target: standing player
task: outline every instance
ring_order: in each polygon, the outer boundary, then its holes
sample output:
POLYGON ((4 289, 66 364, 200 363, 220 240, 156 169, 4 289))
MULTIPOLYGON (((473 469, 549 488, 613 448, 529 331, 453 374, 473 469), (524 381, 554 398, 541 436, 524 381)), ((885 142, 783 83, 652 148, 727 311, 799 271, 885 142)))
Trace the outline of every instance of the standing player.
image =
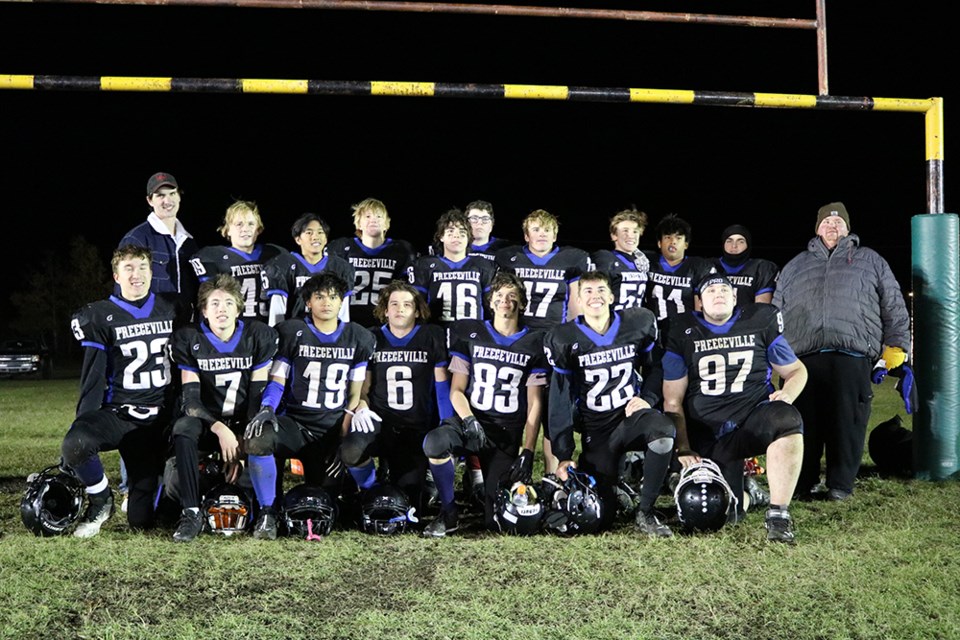
POLYGON ((84 538, 95 536, 113 512, 114 500, 98 452, 118 449, 129 466, 129 492, 128 523, 134 528, 152 527, 154 517, 153 500, 157 487, 157 478, 162 471, 163 431, 171 416, 171 367, 167 346, 177 320, 179 305, 174 293, 156 294, 150 291, 152 258, 150 249, 126 244, 114 252, 112 260, 113 277, 121 293, 85 306, 72 317, 71 326, 74 335, 84 348, 81 388, 76 417, 62 443, 62 460, 86 486, 90 504, 73 535, 84 538))
POLYGON ((441 249, 441 255, 420 257, 416 262, 411 274, 411 281, 415 288, 422 293, 427 300, 431 315, 439 325, 447 327, 455 321, 465 319, 483 319, 483 300, 496 269, 492 261, 468 256, 466 252, 472 237, 469 223, 465 215, 457 209, 451 209, 438 218, 434 240, 441 249))
POLYGON ((610 219, 609 232, 614 245, 613 250, 600 250, 594 253, 591 258, 596 269, 608 273, 610 280, 610 285, 614 295, 614 310, 620 311, 624 309, 642 306, 646 289, 650 261, 646 253, 638 248, 640 238, 643 234, 648 222, 647 213, 634 209, 629 209, 618 212, 610 219))
POLYGON ((493 262, 496 252, 511 245, 509 241, 492 236, 495 219, 492 203, 480 200, 469 203, 466 207, 465 211, 472 230, 472 240, 467 255, 483 258, 493 262))
POLYGON ((279 478, 277 460, 296 458, 303 462, 305 482, 334 489, 337 452, 343 434, 349 429, 366 432, 373 431, 376 415, 370 412, 361 395, 367 367, 374 349, 374 339, 369 331, 353 322, 341 322, 338 318, 348 284, 330 271, 310 277, 300 290, 307 312, 307 317, 288 320, 278 325, 279 349, 262 402, 261 413, 250 424, 244 436, 255 493, 263 508, 254 529, 254 537, 275 540, 277 533, 277 515, 274 509, 279 478), (275 410, 283 404, 283 411, 279 418, 275 417, 275 410))
POLYGON ((220 451, 229 483, 239 477, 241 450, 238 436, 243 425, 256 415, 272 361, 277 349, 277 333, 259 320, 243 321, 238 318, 244 303, 239 282, 228 274, 221 274, 200 284, 197 306, 203 320, 196 325, 182 328, 175 333, 172 340, 173 359, 180 366, 182 385, 182 415, 173 425, 173 438, 182 514, 172 538, 179 542, 191 542, 201 531, 203 523, 199 508, 199 452, 220 451))
POLYGON ((732 225, 724 230, 721 237, 723 245, 723 256, 717 259, 715 263, 718 273, 723 273, 735 287, 737 296, 736 302, 742 306, 750 302, 771 303, 778 273, 778 267, 771 261, 750 257, 752 241, 750 230, 741 225, 732 225))
POLYGON ((450 398, 445 331, 439 326, 426 323, 431 314, 424 300, 411 285, 396 280, 382 290, 375 313, 382 326, 372 331, 377 344, 370 365, 367 370, 363 393, 371 409, 383 421, 374 421, 373 431, 352 430, 345 435, 341 447, 341 458, 361 490, 370 488, 376 480, 375 455, 386 459, 392 483, 405 492, 412 504, 423 511, 422 496, 428 464, 423 451, 424 435, 442 419, 448 419, 453 413, 450 398))
MULTIPOLYGON (((292 239, 300 248, 300 252, 281 253, 265 263, 263 271, 263 285, 269 300, 269 325, 274 326, 285 319, 301 318, 304 314, 305 308, 303 300, 299 293, 302 286, 311 276, 328 271, 337 275, 349 284, 354 282, 354 269, 348 262, 338 256, 327 256, 326 251, 330 228, 321 217, 314 213, 304 213, 291 226, 292 239)), ((343 321, 349 321, 349 304, 343 304, 340 316, 343 321)))
POLYGON ((376 321, 373 312, 378 300, 379 292, 392 280, 408 278, 408 271, 415 261, 415 253, 411 245, 405 240, 389 239, 385 236, 390 227, 390 218, 384 204, 378 200, 369 198, 353 206, 353 220, 357 237, 335 239, 330 243, 328 253, 345 259, 354 267, 355 273, 353 292, 350 298, 350 318, 361 326, 374 326, 376 321))
POLYGON ((665 322, 673 317, 695 309, 696 299, 696 285, 706 274, 716 271, 708 259, 686 256, 686 251, 692 238, 691 228, 688 222, 673 214, 668 214, 657 224, 656 231, 660 255, 658 259, 651 262, 645 306, 654 312, 661 330, 665 332, 665 322))
POLYGON ((192 257, 190 262, 201 283, 220 274, 227 274, 238 280, 243 298, 241 317, 248 320, 255 319, 266 323, 269 319, 269 306, 261 274, 264 264, 280 254, 285 254, 286 250, 274 244, 257 244, 257 238, 265 230, 256 202, 238 201, 227 208, 223 223, 219 230, 222 236, 230 240, 231 247, 219 246, 205 247, 192 257))
POLYGON ((485 522, 488 528, 497 529, 493 517, 493 500, 502 483, 529 479, 532 473, 533 457, 540 425, 542 387, 545 383, 546 364, 543 352, 543 333, 523 326, 522 315, 527 302, 525 289, 519 279, 511 273, 499 272, 492 282, 489 303, 493 316, 493 321, 465 320, 456 323, 449 329, 451 385, 451 401, 456 416, 428 433, 423 443, 440 497, 441 513, 424 529, 423 536, 442 537, 458 529, 458 512, 454 499, 454 454, 474 454, 479 456, 485 479, 485 522))
MULTIPOLYGON (((509 247, 497 253, 496 262, 500 269, 516 274, 524 284, 529 302, 524 314, 524 325, 545 331, 581 314, 577 304, 577 290, 579 277, 591 269, 588 253, 576 248, 555 246, 559 225, 557 218, 545 210, 535 210, 526 217, 522 225, 526 247, 509 247)), ((555 471, 558 461, 552 453, 550 432, 545 428, 543 440, 545 471, 549 473, 555 471)))
MULTIPOLYGON (((579 294, 583 315, 550 331, 546 337, 545 350, 554 372, 550 405, 551 433, 556 454, 560 461, 556 475, 566 481, 568 468, 573 466, 594 476, 597 481, 598 492, 608 506, 615 504, 613 489, 618 480, 620 455, 625 451, 645 451, 642 488, 634 522, 641 532, 653 537, 670 537, 673 533, 656 515, 654 508, 668 471, 674 445, 675 427, 669 418, 653 408, 659 403, 661 378, 653 373, 651 354, 657 343, 656 320, 648 309, 632 308, 621 312, 611 311, 613 296, 606 273, 593 270, 581 277, 579 294), (582 451, 576 466, 573 461, 575 428, 581 431, 582 451)), ((602 519, 608 525, 615 509, 608 507, 602 519)))
MULTIPOLYGON (((806 385, 807 371, 783 336, 783 320, 780 311, 772 305, 756 304, 735 307, 734 286, 724 275, 710 275, 698 285, 704 311, 684 314, 671 323, 663 362, 664 380, 663 385, 664 409, 675 417, 678 428, 677 440, 679 461, 685 468, 705 457, 716 462, 741 505, 744 501, 743 459, 765 453, 771 503, 766 513, 767 540, 791 543, 795 540, 788 508, 799 476, 803 455, 803 423, 799 412, 792 404, 806 385), (778 373, 784 384, 776 391, 770 382, 771 368, 778 373)), ((738 520, 744 510, 738 509, 738 520)))

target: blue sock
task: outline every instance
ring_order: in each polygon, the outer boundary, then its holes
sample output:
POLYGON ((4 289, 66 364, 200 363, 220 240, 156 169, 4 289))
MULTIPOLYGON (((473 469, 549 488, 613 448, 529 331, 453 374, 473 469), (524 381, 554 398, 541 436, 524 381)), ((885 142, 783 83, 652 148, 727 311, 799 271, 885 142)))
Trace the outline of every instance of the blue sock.
POLYGON ((368 489, 375 484, 376 478, 376 469, 372 457, 362 466, 355 467, 347 466, 349 472, 360 489, 363 490, 368 489))
POLYGON ((104 478, 104 469, 98 455, 94 455, 73 469, 76 475, 85 486, 89 487, 97 484, 104 478))
POLYGON ((455 497, 454 493, 455 471, 455 465, 452 458, 444 463, 439 465, 430 463, 430 466, 439 495, 441 506, 444 511, 448 511, 454 508, 455 497))
POLYGON ((251 455, 247 457, 250 467, 250 475, 254 490, 261 507, 268 508, 272 507, 276 497, 276 490, 277 468, 275 459, 273 455, 255 456, 251 455))

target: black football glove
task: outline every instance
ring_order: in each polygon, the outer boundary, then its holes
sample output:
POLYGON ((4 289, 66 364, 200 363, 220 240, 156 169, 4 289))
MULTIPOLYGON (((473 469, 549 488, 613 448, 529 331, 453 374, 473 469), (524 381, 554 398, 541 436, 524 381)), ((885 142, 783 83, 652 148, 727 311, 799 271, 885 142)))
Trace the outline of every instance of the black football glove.
POLYGON ((534 457, 534 452, 529 449, 524 449, 511 466, 509 470, 509 479, 511 483, 521 482, 525 483, 530 483, 532 477, 534 457))
POLYGON ((487 437, 483 428, 479 421, 471 414, 462 420, 462 426, 467 449, 476 452, 483 448, 487 445, 487 437))
POLYGON ((918 393, 912 368, 906 364, 905 364, 890 370, 889 375, 898 378, 896 389, 900 394, 904 402, 907 414, 912 414, 916 409, 918 405, 918 393))
POLYGON ((273 408, 269 406, 263 406, 260 410, 248 424, 244 433, 244 439, 248 440, 261 437, 264 427, 272 427, 275 433, 279 431, 277 419, 273 408))

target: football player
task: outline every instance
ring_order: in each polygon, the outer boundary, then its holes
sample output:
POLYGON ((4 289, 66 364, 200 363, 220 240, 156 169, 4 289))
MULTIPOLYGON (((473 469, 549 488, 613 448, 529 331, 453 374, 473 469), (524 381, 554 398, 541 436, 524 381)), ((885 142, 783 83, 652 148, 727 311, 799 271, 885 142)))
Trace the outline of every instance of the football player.
POLYGON ((497 530, 493 515, 493 503, 498 490, 520 480, 529 481, 532 473, 534 451, 540 426, 541 400, 546 370, 542 332, 525 327, 522 320, 527 301, 524 284, 513 274, 499 271, 492 283, 488 303, 493 317, 493 321, 461 320, 449 328, 450 371, 452 375, 450 396, 455 416, 427 434, 422 448, 428 457, 441 502, 441 512, 423 531, 425 537, 442 537, 457 530, 459 525, 458 511, 454 498, 454 454, 474 454, 479 456, 485 480, 485 522, 488 529, 497 530))
POLYGON ((696 285, 706 275, 716 270, 710 261, 704 258, 685 255, 693 235, 689 223, 674 214, 668 214, 657 224, 656 233, 660 255, 658 259, 651 261, 649 277, 647 285, 645 306, 655 313, 661 331, 665 331, 665 321, 672 317, 696 309, 696 285))
MULTIPOLYGON (((333 272, 349 284, 353 284, 355 275, 352 265, 338 256, 327 256, 326 251, 329 234, 329 225, 316 213, 304 213, 291 226, 292 239, 300 247, 300 252, 284 252, 267 261, 263 269, 264 286, 270 303, 269 326, 275 326, 285 319, 299 318, 303 316, 305 308, 299 292, 304 282, 314 275, 327 271, 333 272)), ((340 318, 348 323, 350 304, 344 304, 341 308, 340 318)))
POLYGON ((275 540, 277 533, 277 515, 274 506, 279 478, 277 460, 296 458, 303 462, 305 481, 312 485, 326 485, 334 496, 340 459, 337 454, 342 435, 350 429, 371 432, 378 417, 370 411, 361 395, 367 367, 374 350, 374 338, 369 331, 353 322, 342 322, 338 316, 347 291, 347 283, 331 271, 310 277, 300 290, 308 316, 282 322, 276 328, 279 335, 279 348, 262 401, 261 410, 248 426, 244 438, 255 493, 263 508, 254 527, 254 537, 275 540), (275 412, 282 403, 283 409, 279 418, 275 412))
POLYGON ((350 319, 362 327, 374 326, 376 322, 373 312, 376 306, 380 290, 393 280, 406 280, 416 257, 413 249, 408 241, 396 239, 388 239, 386 235, 391 221, 384 203, 371 197, 353 206, 353 221, 356 232, 356 237, 334 239, 329 245, 328 253, 346 259, 355 269, 355 278, 350 299, 350 319))
POLYGON ((240 285, 243 302, 241 313, 242 319, 269 322, 269 305, 261 272, 265 263, 287 251, 275 244, 257 244, 257 238, 265 230, 257 204, 249 201, 237 201, 227 208, 223 222, 219 230, 222 236, 230 240, 231 245, 205 247, 192 257, 190 262, 198 279, 201 283, 220 274, 227 274, 237 279, 240 285))
MULTIPOLYGON (((529 302, 524 313, 524 325, 546 331, 567 320, 579 316, 580 310, 577 305, 577 291, 578 281, 582 274, 590 270, 591 266, 588 254, 579 248, 555 246, 560 222, 557 218, 545 210, 535 210, 526 217, 522 224, 526 245, 522 247, 509 247, 498 252, 495 260, 500 269, 516 274, 524 284, 529 302)), ((543 446, 546 473, 555 472, 558 461, 552 452, 551 439, 548 429, 544 429, 543 446)))
POLYGON ((471 226, 472 238, 468 255, 479 257, 492 261, 494 260, 496 252, 512 244, 508 241, 500 238, 493 237, 492 233, 495 222, 495 218, 492 203, 480 200, 469 203, 464 210, 471 226))
POLYGON ((200 284, 197 307, 203 319, 200 323, 179 329, 171 340, 173 359, 180 367, 182 386, 182 416, 173 424, 173 440, 182 513, 173 537, 178 542, 191 542, 201 531, 204 522, 199 509, 199 452, 221 451, 227 482, 235 482, 241 471, 240 459, 242 452, 239 437, 246 422, 257 414, 271 365, 277 349, 277 332, 258 320, 241 321, 240 314, 245 302, 240 283, 229 274, 220 274, 200 284))
POLYGON ((614 310, 619 311, 628 308, 642 306, 644 298, 650 264, 649 256, 639 248, 639 241, 647 225, 648 218, 646 212, 628 209, 619 212, 610 219, 609 228, 610 237, 614 244, 613 250, 599 250, 590 257, 596 269, 607 273, 610 278, 610 285, 614 294, 614 310))
POLYGON ((413 267, 410 279, 415 288, 426 298, 433 320, 446 328, 458 319, 483 319, 483 300, 496 269, 492 261, 466 255, 472 236, 470 225, 465 215, 456 208, 442 214, 437 222, 434 240, 441 249, 440 256, 425 256, 418 259, 413 267))
POLYGON ((393 281, 381 291, 375 313, 382 326, 372 331, 377 343, 367 371, 362 396, 366 398, 371 410, 382 420, 374 420, 374 430, 351 429, 343 438, 341 457, 360 489, 369 489, 376 482, 375 455, 386 459, 392 483, 404 491, 413 506, 423 510, 421 499, 428 465, 423 450, 423 436, 441 419, 448 419, 453 413, 450 397, 445 331, 437 325, 427 324, 431 314, 424 300, 412 286, 401 281, 393 281))
MULTIPOLYGON (((770 502, 765 521, 768 540, 789 543, 795 541, 789 507, 799 475, 803 453, 802 419, 798 410, 791 405, 806 385, 807 371, 784 337, 782 315, 775 306, 764 304, 735 305, 734 286, 725 275, 715 274, 707 277, 699 285, 703 311, 684 314, 671 323, 662 362, 664 410, 672 415, 677 425, 677 445, 679 461, 684 468, 706 457, 716 462, 741 505, 745 503, 743 464, 745 458, 765 454, 770 493, 770 502), (775 390, 770 381, 771 369, 781 377, 782 387, 775 390)), ((744 507, 737 510, 736 519, 741 519, 744 507)))
POLYGON ((120 294, 87 305, 74 314, 71 321, 73 334, 83 347, 84 357, 76 417, 62 443, 62 460, 85 485, 89 500, 88 507, 74 532, 75 537, 94 537, 114 511, 113 496, 98 453, 102 451, 119 450, 128 467, 129 504, 127 512, 128 523, 134 528, 149 528, 154 522, 153 499, 156 493, 158 476, 162 472, 163 432, 170 419, 173 404, 171 364, 167 346, 176 324, 182 319, 182 308, 175 293, 151 293, 152 257, 149 248, 126 244, 115 251, 111 262, 114 281, 119 285, 120 294))
POLYGON ((596 477, 598 494, 609 507, 601 514, 604 526, 612 520, 615 501, 613 489, 618 480, 620 456, 624 451, 645 451, 642 488, 634 522, 640 531, 652 537, 670 537, 672 533, 655 512, 654 507, 670 465, 674 443, 675 427, 670 419, 654 408, 660 401, 660 379, 651 359, 658 338, 656 320, 648 309, 636 307, 617 312, 610 310, 614 300, 607 273, 593 270, 581 277, 578 295, 583 315, 554 329, 546 335, 545 350, 553 371, 549 420, 554 449, 560 461, 556 474, 562 480, 567 480, 567 469, 573 466, 596 477), (581 431, 582 451, 575 466, 573 459, 575 445, 573 434, 575 429, 581 431))
POLYGON ((731 225, 724 230, 721 237, 723 245, 723 255, 715 261, 717 272, 726 274, 727 278, 736 288, 736 302, 742 306, 750 302, 771 303, 778 273, 778 267, 771 261, 750 257, 752 241, 750 230, 742 225, 731 225))

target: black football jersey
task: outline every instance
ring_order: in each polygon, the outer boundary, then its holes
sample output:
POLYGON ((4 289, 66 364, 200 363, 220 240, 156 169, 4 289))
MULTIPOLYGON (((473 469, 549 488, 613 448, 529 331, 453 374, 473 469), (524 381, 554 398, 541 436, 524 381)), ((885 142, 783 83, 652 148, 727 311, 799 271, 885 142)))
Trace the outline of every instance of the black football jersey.
POLYGON ((272 374, 284 377, 286 381, 279 413, 288 415, 313 432, 320 434, 341 423, 349 398, 350 382, 364 380, 368 364, 373 353, 375 341, 371 332, 353 322, 339 322, 336 330, 330 334, 319 332, 310 320, 293 318, 276 325, 279 336, 279 348, 272 374))
POLYGON ((283 248, 272 244, 257 244, 250 254, 231 247, 221 246, 204 247, 189 260, 198 279, 201 283, 220 274, 229 274, 240 282, 244 303, 240 316, 245 319, 255 319, 266 323, 269 316, 269 304, 261 275, 264 265, 277 256, 288 252, 283 248))
POLYGON ((301 318, 305 313, 305 305, 300 295, 300 290, 305 282, 314 275, 326 272, 330 272, 342 278, 347 285, 347 295, 351 294, 355 276, 353 267, 345 260, 337 256, 327 255, 315 264, 311 264, 298 252, 286 252, 276 256, 265 263, 262 274, 263 284, 268 300, 276 294, 286 299, 286 319, 301 318))
POLYGON ((399 428, 425 431, 436 426, 438 420, 435 399, 435 368, 445 368, 447 364, 446 333, 440 326, 428 324, 417 324, 411 332, 402 338, 395 337, 386 325, 371 330, 376 340, 376 344, 370 366, 371 382, 368 396, 371 409, 381 417, 385 423, 399 428))
POLYGON ((688 386, 684 405, 688 417, 713 427, 717 433, 729 422, 728 428, 741 423, 753 409, 773 392, 770 363, 787 365, 797 359, 783 336, 783 319, 778 307, 768 304, 750 304, 735 308, 733 317, 720 327, 708 323, 700 313, 688 314, 672 321, 666 339, 663 363, 665 380, 680 379, 684 373, 688 376, 688 386))
POLYGON ((449 329, 449 350, 451 358, 456 356, 469 364, 470 372, 466 395, 475 415, 482 424, 492 423, 507 429, 523 429, 527 417, 527 387, 531 375, 544 375, 548 369, 543 349, 543 332, 526 328, 511 336, 504 336, 497 332, 490 321, 464 320, 454 323, 449 329))
POLYGON ((646 307, 651 310, 659 321, 694 310, 695 295, 699 292, 695 289, 704 276, 717 270, 710 261, 701 257, 689 256, 675 266, 670 266, 661 255, 657 260, 651 261, 646 293, 646 307))
POLYGON ((179 303, 175 294, 151 294, 140 308, 116 296, 86 305, 74 314, 71 320, 71 331, 83 347, 99 349, 107 354, 106 375, 102 404, 160 407, 164 402, 167 388, 172 382, 171 363, 168 346, 179 311, 179 303))
POLYGON ((750 258, 741 265, 734 267, 726 264, 721 257, 714 262, 718 273, 724 273, 737 290, 737 303, 742 305, 754 302, 757 295, 774 292, 776 285, 776 280, 779 270, 775 263, 767 260, 750 258))
POLYGON ((625 407, 631 398, 640 394, 643 382, 642 367, 650 361, 650 354, 657 342, 657 324, 651 312, 642 307, 612 313, 610 325, 606 333, 601 335, 589 327, 581 316, 548 332, 545 341, 545 349, 548 359, 556 372, 570 377, 573 384, 574 400, 581 424, 585 431, 610 429, 620 423, 625 418, 625 407))
POLYGON ((479 257, 493 262, 498 251, 513 245, 515 243, 499 238, 491 237, 486 243, 480 244, 471 244, 467 252, 468 256, 479 257))
POLYGON ((428 303, 431 313, 430 321, 445 326, 462 319, 482 319, 484 315, 484 296, 497 269, 493 262, 479 258, 467 257, 457 262, 439 256, 431 257, 427 256, 417 260, 411 274, 411 284, 423 294, 428 303))
POLYGON ((173 360, 184 370, 196 373, 200 377, 201 402, 208 411, 227 422, 234 417, 248 416, 248 405, 250 401, 259 402, 260 398, 250 398, 248 392, 253 371, 269 366, 277 351, 277 334, 275 330, 262 322, 254 320, 246 321, 241 320, 229 341, 224 342, 214 334, 206 323, 185 327, 176 331, 171 341, 173 360))
POLYGON ((643 251, 637 251, 634 255, 615 250, 601 250, 594 253, 591 258, 595 269, 607 273, 610 278, 610 286, 614 296, 613 310, 620 311, 624 309, 642 306, 646 288, 650 263, 649 257, 643 251))
POLYGON ((510 247, 499 252, 495 260, 500 269, 514 273, 525 284, 528 300, 528 304, 524 314, 524 325, 534 329, 548 329, 566 320, 568 301, 569 284, 579 280, 581 275, 590 270, 590 261, 587 253, 579 249, 571 247, 556 247, 542 258, 535 255, 526 247, 510 247))
POLYGON ((327 253, 347 260, 354 268, 355 278, 352 288, 354 293, 350 298, 350 321, 361 326, 375 326, 377 322, 373 313, 379 298, 379 292, 393 280, 409 280, 409 270, 415 261, 415 253, 412 247, 406 240, 388 239, 379 247, 372 249, 363 245, 358 237, 334 239, 328 246, 327 253))

